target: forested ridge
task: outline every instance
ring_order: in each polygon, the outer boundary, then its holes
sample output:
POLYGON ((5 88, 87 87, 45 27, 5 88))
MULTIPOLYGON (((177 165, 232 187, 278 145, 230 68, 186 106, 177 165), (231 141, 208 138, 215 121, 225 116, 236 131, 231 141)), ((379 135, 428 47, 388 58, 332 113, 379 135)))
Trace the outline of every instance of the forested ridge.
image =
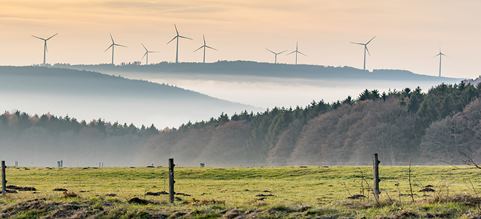
POLYGON ((247 109, 256 112, 257 108, 227 101, 209 96, 201 93, 165 84, 155 83, 143 80, 137 80, 116 76, 105 75, 97 72, 47 67, 27 66, 16 67, 10 66, 0 66, 0 111, 15 109, 28 112, 41 114, 49 112, 55 115, 68 115, 80 120, 89 120, 99 118, 113 122, 117 121, 138 124, 154 124, 160 127, 168 126, 172 127, 181 125, 187 118, 198 121, 223 112, 232 113, 247 109), (203 109, 198 111, 190 110, 193 108, 203 109))
POLYGON ((68 115, 64 117, 48 114, 38 115, 30 115, 24 112, 16 111, 14 112, 6 112, 0 116, 0 127, 4 133, 9 133, 13 134, 17 131, 33 128, 42 128, 54 133, 69 131, 76 133, 89 129, 98 134, 106 136, 115 136, 131 134, 133 135, 148 136, 156 134, 159 132, 153 124, 151 126, 147 127, 143 125, 139 128, 132 124, 119 124, 118 122, 112 123, 104 121, 101 119, 93 120, 87 123, 85 120, 79 121, 77 119, 69 117, 68 115))
POLYGON ((284 78, 307 78, 311 79, 320 78, 327 80, 334 79, 340 79, 347 80, 351 79, 360 80, 406 80, 425 81, 452 82, 460 80, 454 78, 440 77, 418 74, 406 70, 386 69, 375 69, 371 72, 364 70, 346 66, 326 66, 301 64, 297 65, 277 63, 279 64, 248 61, 219 61, 212 63, 169 63, 165 62, 147 65, 140 65, 132 63, 126 63, 117 66, 113 66, 109 64, 91 65, 81 65, 55 64, 54 67, 66 68, 104 72, 147 72, 159 74, 165 74, 188 75, 192 73, 206 75, 229 75, 254 76, 284 78))
POLYGON ((21 165, 54 165, 56 160, 65 160, 67 166, 75 165, 90 166, 95 165, 99 162, 103 162, 107 165, 118 165, 125 166, 137 164, 145 161, 137 160, 134 156, 141 147, 152 137, 158 135, 159 131, 153 125, 146 127, 145 126, 137 127, 132 124, 109 123, 99 119, 88 122, 75 119, 68 116, 60 117, 48 114, 40 115, 30 115, 17 111, 15 112, 6 112, 0 116, 0 149, 1 147, 0 159, 11 161, 19 161, 21 165))
POLYGON ((466 158, 462 154, 470 154, 474 157, 481 153, 481 104, 479 99, 481 87, 461 83, 453 85, 442 84, 424 93, 419 88, 412 90, 408 88, 400 91, 391 91, 387 93, 381 93, 376 90, 366 90, 356 98, 348 97, 344 100, 333 103, 326 103, 322 101, 312 102, 308 107, 284 108, 275 108, 256 114, 246 112, 229 116, 223 114, 217 118, 213 118, 208 121, 184 124, 179 129, 161 132, 147 151, 155 151, 154 155, 161 154, 179 157, 186 163, 205 162, 222 165, 278 165, 301 164, 370 164, 372 154, 378 152, 383 158, 384 164, 406 164, 410 162, 418 164, 436 164, 443 163, 462 164, 466 158))
POLYGON ((175 157, 179 164, 195 165, 202 161, 212 165, 283 165, 306 164, 324 165, 341 164, 370 164, 372 153, 379 153, 384 164, 440 164, 444 163, 461 164, 467 159, 466 155, 475 158, 481 156, 481 86, 461 83, 453 85, 442 84, 423 93, 419 88, 381 93, 376 90, 365 90, 356 98, 348 97, 344 100, 333 103, 314 101, 306 107, 284 108, 273 108, 261 113, 244 112, 232 115, 222 114, 217 118, 195 123, 189 122, 177 128, 159 130, 153 126, 137 128, 133 125, 113 123, 97 120, 89 122, 81 121, 68 117, 56 117, 48 114, 39 116, 16 112, 7 112, 0 116, 0 145, 12 157, 33 151, 37 160, 65 157, 80 164, 88 164, 81 159, 86 159, 90 162, 108 160, 111 164, 122 165, 157 163, 171 157, 175 157))

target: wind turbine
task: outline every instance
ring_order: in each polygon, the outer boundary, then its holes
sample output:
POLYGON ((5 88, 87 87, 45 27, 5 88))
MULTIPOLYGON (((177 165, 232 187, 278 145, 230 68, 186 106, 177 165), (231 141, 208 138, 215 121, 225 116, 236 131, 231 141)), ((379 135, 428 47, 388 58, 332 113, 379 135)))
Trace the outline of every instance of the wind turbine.
POLYGON ((195 52, 201 49, 203 49, 203 63, 207 62, 206 61, 206 48, 214 50, 218 50, 214 48, 207 45, 206 42, 204 34, 203 36, 203 45, 194 51, 195 52))
POLYGON ((440 50, 438 54, 437 53, 435 57, 438 56, 439 56, 439 77, 441 77, 442 69, 442 56, 447 56, 440 50))
POLYGON ((145 50, 145 52, 142 58, 142 60, 145 56, 146 60, 146 65, 150 64, 149 63, 149 54, 152 53, 156 53, 159 51, 151 51, 147 49, 143 43, 141 44, 145 50))
POLYGON ((366 53, 370 55, 370 53, 368 49, 368 45, 377 37, 374 37, 372 38, 368 41, 366 43, 352 42, 350 43, 354 44, 361 45, 364 47, 364 60, 363 69, 366 70, 366 53))
POLYGON ((47 38, 43 38, 33 35, 32 36, 36 38, 44 41, 43 61, 43 65, 46 65, 46 56, 48 48, 47 47, 47 41, 51 39, 57 35, 59 34, 57 33, 47 38))
POLYGON ((298 54, 300 54, 306 56, 305 54, 299 51, 298 46, 298 42, 296 42, 296 50, 293 51, 287 54, 288 55, 295 53, 295 62, 296 66, 298 62, 298 54))
POLYGON ((167 44, 168 44, 174 40, 176 40, 176 63, 178 63, 179 47, 179 38, 187 39, 191 40, 193 39, 185 36, 180 35, 178 30, 175 24, 174 25, 176 33, 176 36, 173 37, 167 44))
POLYGON ((112 43, 104 52, 108 51, 111 47, 112 51, 112 57, 111 64, 114 65, 114 58, 115 50, 115 46, 123 47, 127 47, 126 46, 119 44, 115 43, 114 38, 113 39, 112 34, 110 34, 111 41, 112 43))
POLYGON ((271 50, 266 48, 266 50, 273 54, 274 54, 274 64, 277 64, 277 57, 278 55, 283 53, 287 51, 286 50, 279 52, 275 52, 271 50))

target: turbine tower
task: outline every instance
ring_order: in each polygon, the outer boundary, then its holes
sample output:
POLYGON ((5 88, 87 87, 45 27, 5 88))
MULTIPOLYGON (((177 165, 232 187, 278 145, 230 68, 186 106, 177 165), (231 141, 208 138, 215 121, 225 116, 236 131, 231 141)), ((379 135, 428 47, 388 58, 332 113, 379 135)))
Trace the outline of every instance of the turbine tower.
POLYGON ((204 34, 203 36, 203 45, 194 51, 195 52, 201 49, 203 49, 203 63, 206 63, 206 49, 209 48, 207 49, 218 50, 214 48, 207 45, 206 42, 204 34))
POLYGON ((287 51, 286 50, 279 52, 275 52, 271 50, 266 48, 266 50, 273 54, 274 54, 274 64, 277 64, 277 57, 278 55, 283 53, 287 51))
POLYGON ((33 35, 32 36, 36 38, 44 41, 43 58, 43 65, 46 65, 46 55, 48 50, 47 45, 47 41, 51 39, 57 35, 59 34, 57 33, 47 38, 43 38, 33 35))
POLYGON ((364 59, 363 70, 366 70, 366 57, 367 59, 366 53, 370 55, 370 53, 368 49, 368 45, 377 37, 374 37, 372 38, 368 41, 366 43, 352 42, 351 43, 353 44, 362 45, 364 49, 364 59))
POLYGON ((293 51, 287 54, 288 55, 295 53, 295 63, 297 66, 298 62, 298 54, 300 54, 306 56, 305 54, 299 51, 298 46, 298 42, 296 42, 296 50, 293 51))
POLYGON ((435 57, 438 56, 439 56, 439 77, 441 77, 442 69, 442 56, 447 56, 440 50, 438 54, 437 53, 435 57))
POLYGON ((191 38, 184 36, 180 35, 178 30, 175 24, 174 25, 176 33, 176 36, 173 37, 167 44, 168 44, 174 40, 176 40, 176 63, 178 63, 179 53, 179 38, 187 39, 192 40, 191 38))
POLYGON ((110 34, 111 42, 111 44, 104 52, 108 51, 111 47, 112 51, 112 55, 111 64, 114 65, 114 61, 115 47, 116 46, 122 47, 126 47, 126 46, 119 44, 115 43, 114 39, 112 35, 113 34, 110 34))
POLYGON ((149 63, 149 54, 152 53, 156 53, 159 51, 151 51, 147 49, 143 43, 141 44, 142 46, 145 50, 145 52, 142 58, 142 60, 145 56, 146 60, 146 65, 150 64, 149 63))

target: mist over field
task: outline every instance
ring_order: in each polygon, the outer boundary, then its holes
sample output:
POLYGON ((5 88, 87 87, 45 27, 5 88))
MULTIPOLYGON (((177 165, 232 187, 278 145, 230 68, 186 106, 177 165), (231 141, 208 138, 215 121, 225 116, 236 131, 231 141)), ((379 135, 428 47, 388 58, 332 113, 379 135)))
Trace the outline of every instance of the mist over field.
POLYGON ((49 113, 59 116, 67 115, 82 120, 102 119, 107 121, 140 125, 154 125, 159 128, 176 127, 189 121, 196 121, 207 120, 224 112, 230 114, 245 110, 257 112, 258 108, 223 100, 181 88, 139 80, 129 80, 124 78, 110 76, 94 72, 72 70, 55 68, 33 67, 0 67, 0 111, 13 111, 18 110, 32 114, 40 114, 49 113))
MULTIPOLYGON (((278 66, 266 63, 219 63, 231 68, 225 71, 221 68, 209 69, 206 65, 186 64, 174 71, 166 71, 170 65, 138 66, 58 66, 54 68, 36 67, 0 67, 0 99, 2 108, 11 111, 0 116, 1 145, 6 151, 0 156, 18 161, 25 165, 52 165, 54 160, 62 159, 70 166, 91 166, 101 162, 116 166, 159 164, 163 160, 173 156, 181 165, 197 165, 202 162, 218 166, 295 165, 302 164, 366 164, 374 152, 381 153, 386 164, 404 164, 410 160, 418 164, 436 164, 440 161, 458 163, 462 161, 462 153, 477 151, 477 139, 466 134, 465 142, 456 153, 435 149, 451 144, 450 123, 462 114, 469 115, 477 122, 476 110, 479 106, 479 88, 465 84, 447 85, 441 83, 456 83, 461 79, 432 77, 399 70, 376 70, 371 72, 355 69, 312 66, 278 66), (427 157, 434 154, 436 159, 427 157)), ((477 133, 477 126, 467 124, 463 129, 477 133)))

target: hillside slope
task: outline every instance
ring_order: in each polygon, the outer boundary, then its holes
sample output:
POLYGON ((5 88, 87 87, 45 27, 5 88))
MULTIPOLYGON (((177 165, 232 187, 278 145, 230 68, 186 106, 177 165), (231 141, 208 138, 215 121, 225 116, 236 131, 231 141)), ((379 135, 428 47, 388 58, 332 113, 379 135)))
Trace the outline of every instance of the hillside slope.
POLYGON ((0 67, 0 110, 20 110, 26 112, 39 114, 49 112, 56 115, 68 115, 80 119, 102 118, 108 121, 115 121, 139 124, 154 124, 158 127, 177 126, 189 120, 196 121, 214 116, 223 112, 232 113, 244 110, 256 110, 252 107, 222 100, 195 92, 163 84, 159 84, 138 80, 131 80, 120 77, 106 75, 94 72, 42 67, 0 67))
POLYGON ((135 157, 139 150, 151 138, 158 135, 159 131, 153 126, 147 127, 143 126, 138 128, 131 124, 108 123, 102 120, 82 121, 67 116, 63 117, 57 117, 49 114, 37 115, 31 115, 18 112, 6 112, 0 115, 0 159, 9 161, 11 163, 16 160, 23 166, 54 166, 57 160, 64 160, 66 166, 96 166, 98 162, 102 162, 107 166, 117 166, 144 165, 151 164, 146 160, 136 160, 135 157))
POLYGON ((230 118, 224 115, 215 120, 201 123, 187 124, 178 129, 160 133, 145 150, 150 152, 150 156, 164 157, 172 156, 181 162, 188 164, 206 162, 215 165, 274 165, 307 164, 329 165, 336 164, 370 164, 372 153, 379 153, 384 164, 406 164, 410 162, 417 164, 439 164, 448 162, 452 164, 463 164, 466 159, 465 154, 471 155, 475 158, 481 155, 480 129, 481 119, 481 88, 470 85, 461 84, 453 86, 441 85, 432 89, 426 95, 418 89, 380 94, 376 91, 364 91, 356 101, 349 98, 343 101, 332 104, 322 102, 314 102, 306 108, 286 109, 274 109, 257 115, 245 113, 234 115, 230 118))
POLYGON ((402 70, 376 69, 372 71, 367 71, 350 67, 341 67, 310 65, 297 65, 262 63, 243 61, 220 61, 220 62, 201 64, 203 63, 164 63, 149 65, 58 65, 58 67, 97 71, 102 73, 134 79, 146 80, 161 83, 171 84, 223 99, 247 104, 264 108, 303 106, 313 100, 323 100, 327 102, 333 102, 349 96, 356 96, 365 89, 382 91, 401 90, 407 87, 411 88, 420 87, 427 90, 442 83, 450 84, 460 82, 462 79, 424 75, 402 70))
POLYGON ((178 128, 158 130, 154 127, 143 127, 139 129, 132 125, 105 122, 101 120, 95 120, 88 123, 67 117, 56 117, 49 115, 36 116, 17 112, 0 114, 0 159, 17 160, 26 165, 51 165, 56 160, 64 159, 68 165, 94 165, 100 161, 119 166, 156 164, 173 156, 180 165, 197 165, 201 162, 218 166, 293 165, 323 165, 370 164, 372 153, 379 153, 383 164, 407 164, 411 161, 415 164, 461 164, 470 159, 477 160, 481 155, 481 97, 481 86, 475 87, 471 85, 460 84, 452 86, 441 85, 424 94, 419 89, 380 94, 376 91, 365 91, 355 100, 350 98, 331 104, 315 101, 305 108, 283 109, 277 108, 258 114, 244 112, 230 116, 222 113, 218 118, 195 123, 186 123, 178 128))

